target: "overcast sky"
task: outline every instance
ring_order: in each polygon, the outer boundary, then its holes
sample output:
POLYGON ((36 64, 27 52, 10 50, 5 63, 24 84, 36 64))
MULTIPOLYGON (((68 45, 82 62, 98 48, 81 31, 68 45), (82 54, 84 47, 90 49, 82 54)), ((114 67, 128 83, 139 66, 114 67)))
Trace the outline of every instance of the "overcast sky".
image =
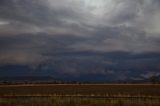
MULTIPOLYGON (((140 71, 148 71, 145 73, 141 73, 141 76, 145 74, 155 73, 159 70, 160 72, 160 58, 156 57, 160 55, 160 1, 158 0, 0 0, 0 67, 11 65, 22 65, 35 69, 41 65, 42 66, 42 70, 55 70, 61 73, 74 75, 74 76, 86 73, 98 75, 101 74, 109 74, 120 73, 123 69, 124 75, 129 73, 130 69, 141 70, 138 72, 131 71, 130 73, 135 73, 139 74, 140 71), (113 57, 109 55, 105 60, 104 57, 107 53, 117 53, 114 55, 118 56, 122 53, 128 53, 129 57, 127 58, 127 62, 118 58, 113 57), (152 56, 145 55, 143 59, 137 57, 130 59, 131 56, 149 54, 152 53, 152 56), (108 65, 112 65, 112 69, 108 69, 108 65), (127 68, 122 67, 127 64, 127 68), (95 63, 95 67, 91 66, 95 63), (118 67, 114 65, 118 63, 118 67), (142 65, 143 69, 139 68, 142 65), (114 71, 116 67, 116 73, 114 71)), ((54 71, 51 73, 54 74, 54 71)))

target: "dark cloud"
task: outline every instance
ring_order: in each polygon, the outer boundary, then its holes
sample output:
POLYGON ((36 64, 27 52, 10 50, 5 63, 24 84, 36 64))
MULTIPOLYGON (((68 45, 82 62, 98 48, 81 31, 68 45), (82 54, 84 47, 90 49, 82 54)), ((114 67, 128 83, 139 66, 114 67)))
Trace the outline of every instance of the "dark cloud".
POLYGON ((125 79, 133 75, 133 77, 140 76, 151 71, 158 72, 160 60, 159 56, 160 50, 159 44, 160 38, 160 24, 159 20, 160 16, 160 4, 158 0, 92 0, 44 0, 34 0, 30 1, 26 0, 1 0, 0 3, 0 67, 11 65, 29 67, 34 70, 45 70, 46 72, 51 74, 58 73, 62 75, 74 76, 80 79, 81 75, 105 76, 109 75, 118 79, 125 79), (120 74, 124 77, 119 78, 115 76, 120 74))

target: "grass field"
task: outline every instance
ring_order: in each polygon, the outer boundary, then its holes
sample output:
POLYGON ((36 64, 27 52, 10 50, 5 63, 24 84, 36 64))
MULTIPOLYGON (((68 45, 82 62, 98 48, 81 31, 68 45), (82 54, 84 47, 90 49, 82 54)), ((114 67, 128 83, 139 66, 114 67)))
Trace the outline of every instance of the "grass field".
POLYGON ((56 84, 46 84, 40 85, 36 84, 38 85, 0 85, 0 106, 160 106, 160 85, 137 85, 129 84, 125 85, 121 84, 109 84, 111 85, 103 84, 56 84))

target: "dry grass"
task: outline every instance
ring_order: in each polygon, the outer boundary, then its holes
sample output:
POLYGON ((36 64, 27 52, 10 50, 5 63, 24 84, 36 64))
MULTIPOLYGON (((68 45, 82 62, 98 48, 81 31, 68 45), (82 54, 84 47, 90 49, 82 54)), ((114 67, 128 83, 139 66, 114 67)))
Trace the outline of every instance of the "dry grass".
POLYGON ((0 86, 0 96, 17 96, 26 96, 24 95, 33 96, 45 96, 64 95, 70 95, 89 96, 100 96, 104 97, 108 96, 108 97, 112 96, 115 97, 120 96, 129 97, 127 96, 136 97, 158 97, 160 96, 160 85, 124 85, 114 84, 110 85, 104 84, 84 84, 80 85, 72 84, 55 84, 47 85, 49 84, 44 84, 42 85, 6 85, 0 86))
POLYGON ((83 98, 63 97, 38 97, 34 98, 33 97, 29 98, 10 98, 4 99, 4 98, 0 100, 0 106, 160 106, 160 99, 104 99, 106 98, 102 99, 88 98, 83 98))
POLYGON ((80 84, 82 85, 74 84, 45 84, 41 85, 1 85, 0 88, 0 106, 160 106, 160 85, 134 85, 130 84, 126 85, 120 84, 109 84, 111 85, 105 84, 80 84))

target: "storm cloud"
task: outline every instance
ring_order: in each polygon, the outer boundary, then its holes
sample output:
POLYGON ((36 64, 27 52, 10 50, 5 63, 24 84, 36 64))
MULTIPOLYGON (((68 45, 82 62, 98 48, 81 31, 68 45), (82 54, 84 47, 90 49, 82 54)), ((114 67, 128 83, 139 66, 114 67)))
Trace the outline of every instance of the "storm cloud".
POLYGON ((45 71, 54 75, 56 73, 60 73, 60 75, 70 75, 74 76, 83 75, 109 75, 113 77, 119 74, 123 74, 123 78, 118 79, 124 79, 129 77, 132 75, 135 77, 153 71, 157 74, 160 69, 160 21, 159 23, 160 15, 160 4, 159 0, 57 0, 5 0, 1 0, 0 3, 0 67, 11 65, 27 66, 34 70, 41 66, 41 70, 45 71))

